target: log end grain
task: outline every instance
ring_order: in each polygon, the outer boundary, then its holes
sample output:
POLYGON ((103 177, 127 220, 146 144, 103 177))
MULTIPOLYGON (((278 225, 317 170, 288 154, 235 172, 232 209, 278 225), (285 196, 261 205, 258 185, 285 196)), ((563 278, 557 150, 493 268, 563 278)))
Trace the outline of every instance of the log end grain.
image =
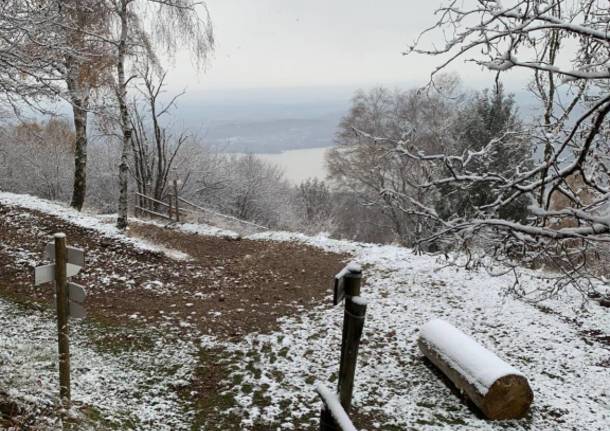
POLYGON ((483 398, 481 409, 488 418, 494 420, 518 419, 524 417, 527 413, 533 401, 533 393, 526 378, 519 375, 508 375, 500 378, 493 384, 483 398))

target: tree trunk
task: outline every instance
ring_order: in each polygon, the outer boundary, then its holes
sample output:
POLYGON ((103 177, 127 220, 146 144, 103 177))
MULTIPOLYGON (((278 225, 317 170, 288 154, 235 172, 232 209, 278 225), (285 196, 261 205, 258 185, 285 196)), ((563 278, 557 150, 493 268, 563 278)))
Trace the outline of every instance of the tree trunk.
POLYGON ((127 216, 128 208, 128 155, 131 136, 132 131, 130 125, 126 98, 127 88, 127 81, 125 75, 125 59, 127 47, 128 24, 127 9, 127 0, 122 0, 120 14, 121 22, 121 34, 118 49, 117 71, 118 79, 117 97, 119 106, 121 126, 123 134, 123 142, 121 158, 119 169, 119 198, 118 207, 117 228, 122 229, 126 229, 128 224, 127 216))
POLYGON ((74 174, 73 192, 70 206, 81 212, 85 200, 86 192, 87 143, 87 121, 88 113, 84 107, 82 98, 78 98, 72 97, 73 118, 75 133, 74 164, 75 167, 74 174))

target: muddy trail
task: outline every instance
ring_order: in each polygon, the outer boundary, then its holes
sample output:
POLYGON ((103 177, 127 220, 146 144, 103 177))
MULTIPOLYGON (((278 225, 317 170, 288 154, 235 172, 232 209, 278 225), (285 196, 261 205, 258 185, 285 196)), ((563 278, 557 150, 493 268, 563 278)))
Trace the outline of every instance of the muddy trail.
POLYGON ((89 316, 103 323, 120 324, 142 324, 169 327, 178 331, 193 332, 231 338, 254 332, 269 332, 276 328, 278 318, 289 315, 315 304, 329 292, 331 278, 342 266, 348 257, 330 253, 300 244, 265 241, 239 240, 188 234, 148 224, 133 225, 127 235, 147 240, 154 245, 171 249, 166 253, 141 249, 126 241, 107 237, 95 230, 80 227, 48 214, 15 206, 0 206, 0 294, 19 302, 31 302, 50 307, 53 299, 53 285, 33 286, 33 266, 43 263, 42 250, 54 232, 66 232, 68 244, 86 249, 86 267, 72 280, 86 287, 88 297, 85 304, 89 316), (168 256, 178 255, 179 259, 168 256))

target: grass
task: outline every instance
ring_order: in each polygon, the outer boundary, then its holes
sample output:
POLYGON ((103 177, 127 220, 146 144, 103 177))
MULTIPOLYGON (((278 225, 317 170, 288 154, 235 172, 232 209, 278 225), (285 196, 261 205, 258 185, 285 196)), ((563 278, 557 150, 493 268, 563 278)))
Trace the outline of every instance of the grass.
POLYGON ((93 348, 102 353, 107 353, 117 355, 129 351, 146 351, 151 350, 155 343, 156 334, 152 333, 152 329, 136 326, 112 325, 105 323, 98 322, 94 320, 89 320, 82 328, 86 337, 90 342, 93 348))
POLYGON ((97 430, 116 430, 137 429, 139 423, 133 419, 127 418, 121 421, 113 421, 106 418, 101 411, 90 405, 79 407, 79 410, 82 414, 84 418, 77 423, 73 424, 76 426, 90 426, 97 430))
POLYGON ((228 364, 234 359, 231 354, 219 349, 201 349, 199 353, 199 363, 194 372, 192 385, 180 391, 180 395, 195 412, 191 428, 193 431, 202 429, 211 430, 239 430, 241 418, 230 411, 236 408, 236 401, 227 386, 241 385, 243 377, 239 375, 231 376, 231 370, 228 364))

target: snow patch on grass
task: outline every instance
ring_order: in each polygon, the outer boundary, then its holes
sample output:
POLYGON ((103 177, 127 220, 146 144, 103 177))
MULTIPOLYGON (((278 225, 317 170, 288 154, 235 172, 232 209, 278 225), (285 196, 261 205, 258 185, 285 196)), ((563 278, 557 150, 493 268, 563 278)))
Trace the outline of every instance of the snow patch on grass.
MULTIPOLYGON (((102 428, 167 430, 190 429, 191 416, 185 404, 176 393, 176 388, 188 385, 196 362, 196 347, 190 342, 151 336, 151 345, 143 348, 124 346, 117 352, 98 351, 83 333, 93 329, 85 323, 72 322, 71 337, 71 370, 73 409, 78 415, 80 424, 78 429, 98 429, 102 428), (93 411, 96 418, 89 418, 93 411)), ((31 310, 21 310, 13 304, 0 299, 0 324, 3 328, 0 343, 0 387, 7 388, 12 401, 35 407, 56 405, 58 397, 58 372, 56 322, 49 314, 31 310)))

